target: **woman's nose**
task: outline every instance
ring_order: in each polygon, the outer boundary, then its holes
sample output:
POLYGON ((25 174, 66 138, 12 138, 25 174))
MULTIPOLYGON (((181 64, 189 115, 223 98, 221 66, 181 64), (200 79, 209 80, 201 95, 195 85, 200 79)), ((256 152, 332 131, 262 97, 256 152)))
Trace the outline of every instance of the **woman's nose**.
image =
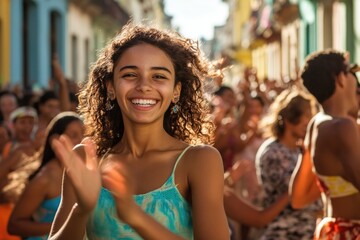
POLYGON ((139 91, 143 91, 141 92, 149 91, 152 87, 151 88, 151 83, 149 79, 146 77, 142 77, 138 80, 137 89, 139 91))

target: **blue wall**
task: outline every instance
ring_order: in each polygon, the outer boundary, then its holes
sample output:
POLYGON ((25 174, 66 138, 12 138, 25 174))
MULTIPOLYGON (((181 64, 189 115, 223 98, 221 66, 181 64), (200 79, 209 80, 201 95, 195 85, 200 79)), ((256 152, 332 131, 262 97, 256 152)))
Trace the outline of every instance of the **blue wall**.
MULTIPOLYGON (((67 0, 31 0, 27 9, 27 17, 26 21, 28 32, 27 49, 28 49, 26 62, 28 66, 28 73, 26 77, 32 88, 46 88, 48 85, 48 81, 51 77, 51 45, 50 36, 51 12, 55 11, 57 16, 56 26, 58 30, 56 34, 57 36, 57 47, 56 51, 63 69, 65 66, 65 41, 67 4, 67 0)), ((18 84, 22 85, 24 76, 24 67, 23 63, 24 59, 24 50, 23 45, 25 40, 23 34, 23 10, 23 0, 12 0, 11 3, 11 85, 18 84)))
POLYGON ((22 29, 23 16, 22 11, 23 13, 23 7, 22 0, 11 0, 11 38, 10 42, 11 42, 10 46, 11 50, 10 55, 11 55, 10 60, 11 64, 10 65, 10 84, 22 84, 23 73, 22 64, 23 60, 22 29))

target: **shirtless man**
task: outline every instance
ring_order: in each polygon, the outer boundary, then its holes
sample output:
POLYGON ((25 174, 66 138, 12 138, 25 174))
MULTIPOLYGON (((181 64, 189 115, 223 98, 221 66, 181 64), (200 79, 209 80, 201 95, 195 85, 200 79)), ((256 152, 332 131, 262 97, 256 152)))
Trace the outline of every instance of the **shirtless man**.
POLYGON ((360 136, 356 122, 358 107, 358 103, 356 94, 357 84, 354 72, 359 70, 348 63, 347 59, 345 54, 332 50, 325 50, 310 55, 306 62, 301 75, 304 85, 316 98, 321 105, 323 110, 315 116, 309 124, 305 144, 305 150, 302 158, 294 172, 290 187, 291 201, 294 208, 301 208, 320 197, 320 192, 324 205, 324 215, 322 220, 317 226, 314 239, 360 239, 360 162, 360 136))

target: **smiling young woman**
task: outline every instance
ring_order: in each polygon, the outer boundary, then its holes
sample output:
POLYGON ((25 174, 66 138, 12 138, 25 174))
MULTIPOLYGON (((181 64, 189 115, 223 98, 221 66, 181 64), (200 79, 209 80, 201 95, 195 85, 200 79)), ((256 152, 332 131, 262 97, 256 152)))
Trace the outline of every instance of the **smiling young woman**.
POLYGON ((87 138, 73 150, 73 145, 63 136, 53 141, 53 147, 66 169, 64 177, 62 200, 52 228, 50 239, 83 239, 85 235, 91 239, 230 239, 223 203, 223 172, 222 162, 219 152, 207 144, 212 142, 213 126, 208 116, 209 110, 202 90, 203 80, 218 76, 211 64, 202 56, 197 43, 180 35, 155 28, 136 25, 130 23, 106 46, 93 68, 89 79, 85 84, 80 94, 80 112, 84 119, 87 138))

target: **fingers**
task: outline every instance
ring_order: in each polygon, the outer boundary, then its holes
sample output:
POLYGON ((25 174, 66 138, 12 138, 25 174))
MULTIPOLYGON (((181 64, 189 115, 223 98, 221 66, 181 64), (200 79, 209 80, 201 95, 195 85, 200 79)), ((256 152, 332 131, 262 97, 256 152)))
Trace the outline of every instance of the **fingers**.
POLYGON ((119 197, 125 195, 127 192, 127 186, 125 177, 118 171, 114 168, 108 167, 103 171, 102 178, 103 184, 105 188, 112 192, 112 193, 115 197, 119 197))
POLYGON ((68 136, 67 136, 63 134, 62 134, 59 139, 65 146, 68 151, 73 151, 71 150, 75 147, 74 146, 68 136))
POLYGON ((96 169, 98 165, 98 161, 96 151, 96 146, 94 142, 89 138, 85 138, 82 142, 84 145, 86 157, 86 165, 88 169, 96 169))
POLYGON ((66 151, 66 149, 62 142, 61 142, 59 138, 53 138, 51 142, 52 149, 53 149, 56 155, 61 162, 65 165, 67 165, 63 162, 66 161, 66 155, 65 157, 66 151))
POLYGON ((55 138, 51 141, 51 145, 57 157, 66 169, 68 175, 73 165, 73 160, 74 162, 75 158, 79 158, 77 154, 73 151, 73 145, 68 137, 64 135, 59 136, 61 137, 55 138))
MULTIPOLYGON (((94 142, 90 138, 86 138, 78 145, 74 147, 70 139, 65 135, 61 135, 61 136, 52 140, 52 146, 56 154, 65 167, 68 172, 69 168, 73 165, 73 161, 79 160, 81 162, 86 165, 89 170, 96 169, 98 165, 98 161, 96 151, 96 146, 94 142)), ((78 164, 82 165, 81 163, 78 164)))

